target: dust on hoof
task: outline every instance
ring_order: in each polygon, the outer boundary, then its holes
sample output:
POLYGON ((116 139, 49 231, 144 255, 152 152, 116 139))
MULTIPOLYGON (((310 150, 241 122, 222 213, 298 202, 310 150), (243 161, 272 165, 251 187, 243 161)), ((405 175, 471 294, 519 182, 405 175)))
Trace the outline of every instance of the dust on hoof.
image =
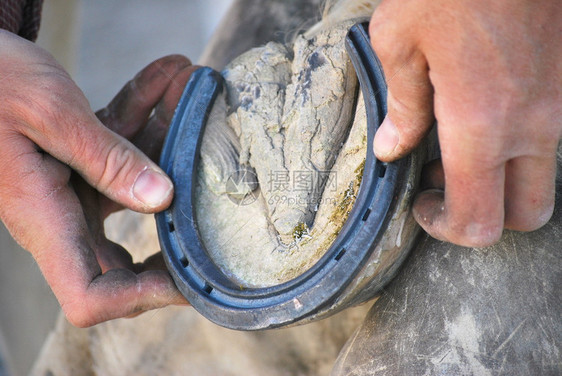
POLYGON ((344 46, 345 37, 351 23, 346 23, 308 38, 299 35, 292 46, 273 43, 251 50, 234 60, 224 71, 226 90, 219 98, 210 115, 207 131, 203 139, 197 191, 196 210, 201 235, 211 257, 224 272, 244 287, 265 287, 285 282, 303 273, 323 255, 335 239, 353 206, 361 180, 367 145, 365 108, 362 98, 358 98, 358 81, 344 46))

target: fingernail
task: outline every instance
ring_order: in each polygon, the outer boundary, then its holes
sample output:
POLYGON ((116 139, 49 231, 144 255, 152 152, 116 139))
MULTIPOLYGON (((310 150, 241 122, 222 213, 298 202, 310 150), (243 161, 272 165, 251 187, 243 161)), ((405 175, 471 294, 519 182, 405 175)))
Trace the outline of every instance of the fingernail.
POLYGON ((415 219, 421 224, 431 225, 438 217, 443 215, 444 209, 444 190, 438 189, 427 189, 418 193, 413 204, 412 211, 415 219))
POLYGON ((374 151, 376 155, 380 157, 384 157, 390 155, 395 149, 398 144, 399 140, 399 135, 398 131, 396 127, 387 115, 385 118, 375 136, 374 143, 374 151))
POLYGON ((139 175, 136 180, 133 187, 133 193, 136 199, 137 199, 147 206, 152 208, 160 206, 168 197, 173 188, 172 182, 165 176, 156 170, 148 168, 139 175))

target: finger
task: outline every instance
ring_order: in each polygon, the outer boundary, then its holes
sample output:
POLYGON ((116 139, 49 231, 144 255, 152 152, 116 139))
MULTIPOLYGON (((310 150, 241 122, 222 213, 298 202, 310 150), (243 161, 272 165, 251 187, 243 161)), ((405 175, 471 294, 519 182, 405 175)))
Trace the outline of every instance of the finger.
POLYGON ((554 208, 556 167, 556 154, 554 150, 551 157, 520 157, 510 160, 506 165, 505 210, 505 225, 508 229, 523 231, 532 231, 538 229, 548 222, 553 213, 554 208))
POLYGON ((428 65, 424 56, 415 46, 414 41, 409 41, 406 36, 398 43, 394 39, 396 35, 409 35, 387 31, 397 26, 389 24, 393 21, 375 11, 370 26, 370 33, 372 45, 380 60, 384 70, 388 88, 387 100, 388 104, 388 113, 375 136, 374 143, 374 152, 380 160, 391 161, 399 158, 409 153, 429 131, 434 120, 433 111, 433 91, 428 72, 428 65), (397 44, 401 48, 396 48, 397 44))
POLYGON ((134 317, 147 311, 171 305, 189 305, 186 300, 177 289, 166 268, 147 267, 138 273, 129 269, 129 264, 121 268, 112 268, 100 274, 96 275, 88 285, 86 291, 80 291, 72 292, 70 296, 83 295, 85 300, 90 302, 90 307, 84 309, 84 305, 72 305, 65 309, 65 313, 70 321, 75 325, 81 327, 89 326, 112 319, 124 317, 134 317))
MULTIPOLYGON (((74 325, 80 327, 88 327, 112 319, 130 316, 134 314, 171 305, 187 305, 185 298, 179 293, 167 271, 148 271, 138 274, 126 269, 112 269, 103 274, 99 274, 90 281, 87 286, 70 286, 60 294, 59 301, 69 321, 74 325)), ((70 280, 66 282, 75 283, 70 280)))
POLYGON ((166 92, 154 109, 154 113, 150 118, 146 126, 140 132, 136 134, 132 141, 135 145, 154 161, 158 160, 162 146, 177 105, 185 87, 192 73, 200 67, 198 66, 188 66, 178 72, 174 77, 173 83, 168 88, 166 92))
MULTIPOLYGON (((504 192, 505 170, 504 163, 498 162, 494 155, 499 154, 493 151, 489 155, 485 156, 477 141, 480 137, 464 134, 464 139, 462 143, 442 142, 442 156, 445 181, 445 191, 430 190, 420 193, 414 203, 413 212, 418 223, 432 236, 438 239, 466 246, 481 247, 490 245, 498 241, 502 233, 504 221, 504 192)), ((440 139, 446 141, 452 138, 462 139, 462 135, 458 134, 459 128, 440 129, 440 139)))
POLYGON ((147 66, 125 85, 107 107, 97 112, 97 116, 108 128, 126 138, 131 139, 146 123, 153 109, 164 95, 170 86, 184 88, 185 82, 177 82, 176 75, 190 65, 190 61, 185 57, 178 55, 170 55, 157 60, 147 66))

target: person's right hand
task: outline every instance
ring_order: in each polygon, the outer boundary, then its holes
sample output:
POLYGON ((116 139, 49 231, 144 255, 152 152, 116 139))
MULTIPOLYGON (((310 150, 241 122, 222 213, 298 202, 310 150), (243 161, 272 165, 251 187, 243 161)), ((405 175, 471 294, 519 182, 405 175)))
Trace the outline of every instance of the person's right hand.
POLYGON ((127 84, 110 105, 96 116, 82 93, 61 66, 41 48, 10 33, 0 30, 0 217, 16 241, 32 254, 70 321, 76 326, 85 326, 171 304, 186 304, 185 300, 178 291, 166 270, 155 270, 154 257, 145 264, 133 264, 130 256, 122 247, 107 240, 103 230, 103 219, 122 205, 138 212, 151 213, 165 209, 172 201, 173 189, 171 181, 145 153, 157 157, 171 116, 187 80, 194 68, 185 57, 169 56, 152 63, 127 84), (126 139, 138 144, 144 153, 126 139))
POLYGON ((419 193, 413 207, 414 217, 432 237, 465 246, 480 247, 491 245, 499 240, 504 228, 522 231, 533 231, 548 222, 554 209, 557 146, 562 136, 562 2, 547 0, 383 0, 374 13, 370 25, 371 42, 382 63, 388 83, 388 115, 375 136, 374 145, 376 155, 383 161, 392 161, 407 155, 421 140, 437 118, 442 164, 433 164, 428 180, 431 188, 419 193))

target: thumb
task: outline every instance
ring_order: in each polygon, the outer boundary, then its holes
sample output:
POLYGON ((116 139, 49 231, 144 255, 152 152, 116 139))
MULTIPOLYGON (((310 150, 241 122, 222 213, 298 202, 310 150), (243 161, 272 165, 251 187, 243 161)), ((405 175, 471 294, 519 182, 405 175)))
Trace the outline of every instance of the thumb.
MULTIPOLYGON (((69 164, 91 185, 111 199, 131 209, 142 212, 152 212, 165 209, 172 201, 173 185, 171 181, 161 169, 129 141, 111 131, 100 124, 95 124, 78 131, 87 142, 70 144, 68 149, 73 153, 69 164)), ((66 155, 60 155, 61 159, 65 159, 66 155)))
MULTIPOLYGON (((84 95, 71 78, 50 54, 33 44, 9 33, 0 32, 1 63, 0 71, 2 114, 1 122, 4 140, 11 141, 20 134, 33 142, 32 146, 36 151, 45 152, 74 169, 91 185, 113 200, 131 209, 143 212, 152 212, 164 209, 171 201, 173 188, 171 182, 152 161, 129 142, 108 129, 97 119, 84 95)), ((25 173, 45 173, 40 165, 30 165, 25 173)))
POLYGON ((73 150, 73 158, 70 165, 82 175, 86 181, 111 199, 131 209, 142 212, 151 212, 164 209, 170 204, 172 198, 173 186, 171 181, 160 168, 130 142, 98 123, 80 130, 83 135, 83 139, 90 141, 83 144, 82 149, 76 149, 80 144, 71 145, 69 150, 73 150))
POLYGON ((387 79, 388 91, 387 99, 388 105, 388 113, 375 136, 374 143, 374 151, 378 159, 389 162, 400 158, 412 151, 429 131, 434 120, 433 111, 433 88, 429 78, 427 62, 420 51, 412 53, 407 59, 400 59, 383 55, 379 56, 387 79))
POLYGON ((61 79, 61 75, 51 76, 40 86, 35 88, 38 105, 30 106, 27 110, 23 126, 19 130, 46 152, 75 170, 92 186, 115 202, 136 211, 148 213, 165 209, 171 203, 173 190, 172 182, 159 167, 129 141, 108 129, 100 122, 91 109, 88 102, 78 87, 69 79, 61 79), (43 92, 46 87, 51 89, 50 93, 43 92))

